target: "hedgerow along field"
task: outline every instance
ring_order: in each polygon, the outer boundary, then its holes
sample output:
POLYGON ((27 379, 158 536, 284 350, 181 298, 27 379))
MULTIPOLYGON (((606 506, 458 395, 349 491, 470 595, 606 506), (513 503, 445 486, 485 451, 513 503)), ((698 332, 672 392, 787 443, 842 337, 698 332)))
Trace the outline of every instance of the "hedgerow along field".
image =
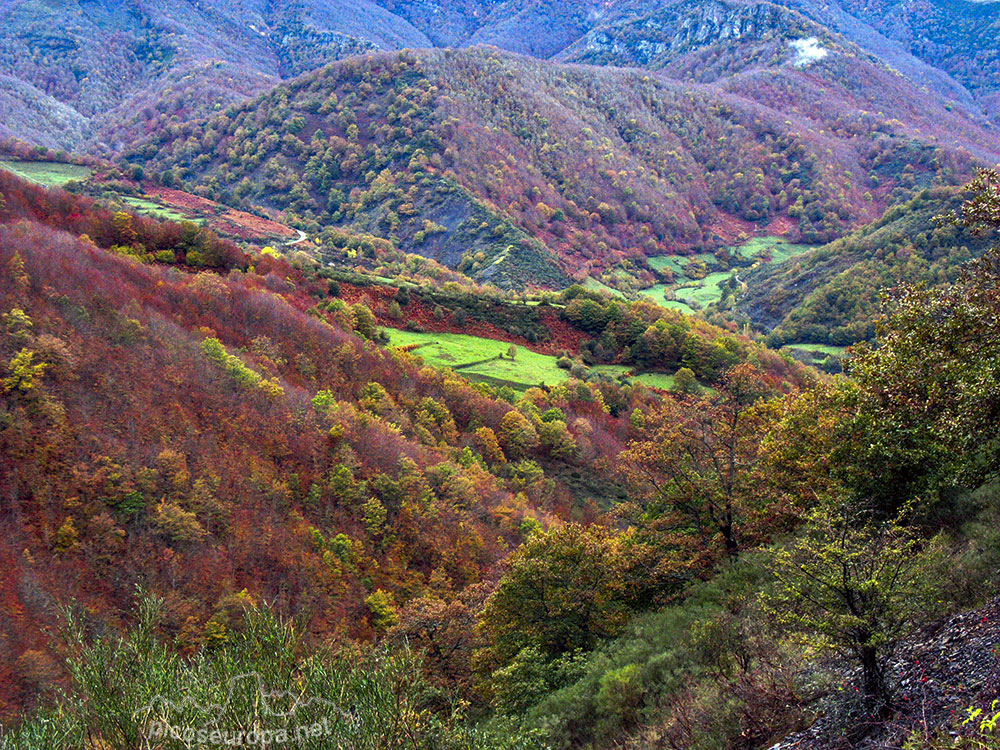
MULTIPOLYGON (((554 386, 570 378, 570 371, 557 366, 557 357, 538 353, 521 346, 516 346, 513 360, 509 355, 511 343, 463 334, 428 332, 416 332, 390 328, 384 328, 391 347, 406 347, 411 353, 422 358, 426 364, 436 367, 453 369, 468 379, 500 386, 508 386, 520 392, 537 385, 554 386)), ((664 390, 671 388, 674 383, 673 375, 662 373, 643 373, 626 378, 631 383, 641 383, 647 386, 664 390)), ((629 368, 621 365, 597 365, 588 370, 617 380, 629 373, 629 368)))

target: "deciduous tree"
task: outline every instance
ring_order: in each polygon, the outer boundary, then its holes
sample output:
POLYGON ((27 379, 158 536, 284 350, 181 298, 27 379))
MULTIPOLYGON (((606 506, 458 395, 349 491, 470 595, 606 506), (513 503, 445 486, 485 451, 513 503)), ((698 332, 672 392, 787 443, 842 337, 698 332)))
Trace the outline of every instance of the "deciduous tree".
POLYGON ((696 535, 704 546, 712 546, 714 538, 721 538, 725 553, 733 557, 739 553, 744 532, 757 510, 754 505, 758 498, 753 485, 755 467, 759 459, 760 440, 775 417, 773 406, 766 401, 768 391, 755 367, 745 364, 733 368, 720 383, 716 394, 693 402, 668 401, 655 416, 646 417, 646 424, 656 425, 649 438, 633 442, 623 454, 626 474, 645 496, 645 513, 647 520, 659 519, 661 527, 696 535))

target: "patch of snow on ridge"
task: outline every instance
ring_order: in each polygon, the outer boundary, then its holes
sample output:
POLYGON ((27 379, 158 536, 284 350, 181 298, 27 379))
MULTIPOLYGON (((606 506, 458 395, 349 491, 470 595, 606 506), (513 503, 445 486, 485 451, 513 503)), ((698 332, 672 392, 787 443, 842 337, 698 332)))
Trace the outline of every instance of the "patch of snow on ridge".
POLYGON ((821 46, 818 38, 813 37, 803 39, 791 40, 790 45, 795 53, 795 57, 791 62, 796 67, 805 67, 824 58, 830 54, 828 50, 821 46))

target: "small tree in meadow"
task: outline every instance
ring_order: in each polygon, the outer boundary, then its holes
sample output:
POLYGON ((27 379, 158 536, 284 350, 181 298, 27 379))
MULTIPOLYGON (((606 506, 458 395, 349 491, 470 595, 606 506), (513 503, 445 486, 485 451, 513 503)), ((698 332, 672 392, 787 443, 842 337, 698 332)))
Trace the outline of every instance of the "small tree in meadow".
POLYGON ((671 390, 683 394, 697 394, 702 390, 697 380, 694 373, 690 368, 682 367, 677 372, 674 377, 674 383, 671 390))

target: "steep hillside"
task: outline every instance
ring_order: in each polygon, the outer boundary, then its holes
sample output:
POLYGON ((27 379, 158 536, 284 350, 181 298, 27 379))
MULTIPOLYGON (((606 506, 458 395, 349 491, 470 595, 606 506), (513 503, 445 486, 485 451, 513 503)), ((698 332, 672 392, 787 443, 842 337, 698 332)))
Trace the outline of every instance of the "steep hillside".
POLYGON ((0 135, 28 138, 47 146, 70 148, 87 144, 91 150, 112 151, 120 138, 130 137, 122 122, 141 123, 140 127, 156 127, 157 110, 184 118, 206 113, 256 94, 285 78, 349 55, 373 49, 429 45, 428 39, 408 23, 375 4, 358 0, 335 3, 263 2, 237 3, 220 0, 192 4, 184 0, 158 0, 152 3, 78 2, 51 4, 14 0, 0 9, 0 72, 20 81, 8 94, 11 114, 0 126, 0 135), (40 131, 30 113, 40 111, 52 126, 40 131), (67 107, 72 115, 60 114, 67 107))
POLYGON ((713 250, 742 232, 752 234, 772 225, 795 241, 823 242, 878 216, 886 205, 917 185, 959 179, 977 159, 1000 160, 993 138, 961 114, 923 103, 904 79, 842 47, 831 46, 823 58, 799 67, 795 49, 782 44, 777 64, 713 84, 681 84, 662 76, 612 69, 560 66, 495 51, 480 50, 385 54, 345 61, 288 83, 247 105, 233 108, 206 123, 172 126, 126 154, 127 162, 214 199, 277 208, 312 232, 331 225, 352 226, 501 286, 565 285, 567 276, 583 279, 593 270, 620 268, 625 286, 648 286, 657 280, 643 261, 649 256, 713 250))
POLYGON ((879 220, 843 238, 781 264, 755 268, 743 274, 748 286, 737 307, 759 328, 770 332, 769 341, 776 346, 791 343, 811 343, 843 346, 873 338, 880 309, 880 293, 903 283, 921 283, 933 286, 955 281, 962 272, 962 265, 981 254, 996 241, 995 233, 975 233, 963 228, 937 222, 936 217, 959 209, 966 195, 960 189, 944 188, 924 191, 910 201, 887 211, 879 220))
MULTIPOLYGON (((245 589, 309 618, 313 632, 371 635, 375 620, 364 600, 382 589, 383 609, 434 589, 456 591, 483 579, 519 538, 517 526, 526 514, 543 519, 583 510, 560 485, 520 482, 517 502, 497 467, 494 476, 473 450, 476 429, 503 434, 500 423, 513 406, 477 392, 460 379, 420 369, 408 358, 387 353, 302 310, 310 302, 307 283, 288 267, 259 260, 255 270, 226 277, 136 262, 119 243, 148 237, 120 214, 105 221, 70 196, 50 199, 0 172, 0 241, 3 383, 0 395, 0 491, 2 499, 0 555, 5 562, 0 701, 7 716, 32 695, 33 673, 25 666, 47 643, 41 627, 52 622, 54 604, 73 596, 108 623, 116 623, 136 583, 168 593, 167 628, 197 643, 225 624, 230 598, 245 589), (92 240, 46 226, 88 222, 92 240)), ((622 423, 596 408, 588 386, 590 402, 576 410, 572 394, 564 412, 603 424, 587 440, 597 454, 612 451, 624 435, 622 423)))
POLYGON ((377 50, 488 45, 545 59, 657 68, 686 79, 706 80, 774 60, 784 42, 834 35, 895 69, 923 90, 918 99, 944 99, 975 116, 995 111, 1000 79, 996 64, 995 11, 989 4, 936 2, 921 11, 903 10, 898 4, 820 3, 810 0, 789 0, 778 4, 749 0, 626 2, 610 4, 588 0, 465 0, 459 3, 405 0, 366 0, 251 2, 166 0, 121 3, 104 0, 52 4, 12 0, 0 8, 0 75, 8 77, 0 136, 22 137, 49 146, 112 153, 145 132, 165 126, 172 115, 184 120, 242 101, 286 79, 344 57, 377 50))
POLYGON ((995 2, 980 2, 961 0, 936 0, 917 4, 888 0, 844 0, 843 5, 849 12, 869 23, 886 36, 900 43, 915 56, 945 71, 975 94, 996 118, 1000 118, 1000 5, 995 2))
MULTIPOLYGON (((281 613, 297 615, 313 635, 369 639, 394 621, 396 609, 419 597, 483 597, 500 561, 533 530, 566 519, 589 521, 622 497, 608 467, 635 429, 628 415, 665 399, 645 388, 589 382, 567 374, 560 384, 526 394, 474 386, 454 373, 425 367, 411 355, 377 347, 374 309, 385 316, 384 292, 331 286, 326 279, 267 256, 251 257, 207 230, 107 211, 86 198, 30 185, 0 170, 0 505, 0 556, 8 573, 0 589, 0 713, 7 718, 38 697, 37 685, 59 677, 46 632, 61 605, 74 598, 106 627, 119 625, 137 584, 166 597, 164 629, 190 649, 224 638, 234 612, 247 599, 272 601, 281 613)), ((786 390, 809 379, 802 370, 746 340, 700 323, 668 329, 684 343, 685 361, 710 383, 721 375, 691 359, 722 351, 727 367, 749 357, 760 365, 761 384, 786 390)), ((668 330, 663 320, 629 317, 638 332, 668 330)), ((497 320, 496 303, 477 300, 497 320)), ((424 304, 414 292, 414 318, 424 304)))

